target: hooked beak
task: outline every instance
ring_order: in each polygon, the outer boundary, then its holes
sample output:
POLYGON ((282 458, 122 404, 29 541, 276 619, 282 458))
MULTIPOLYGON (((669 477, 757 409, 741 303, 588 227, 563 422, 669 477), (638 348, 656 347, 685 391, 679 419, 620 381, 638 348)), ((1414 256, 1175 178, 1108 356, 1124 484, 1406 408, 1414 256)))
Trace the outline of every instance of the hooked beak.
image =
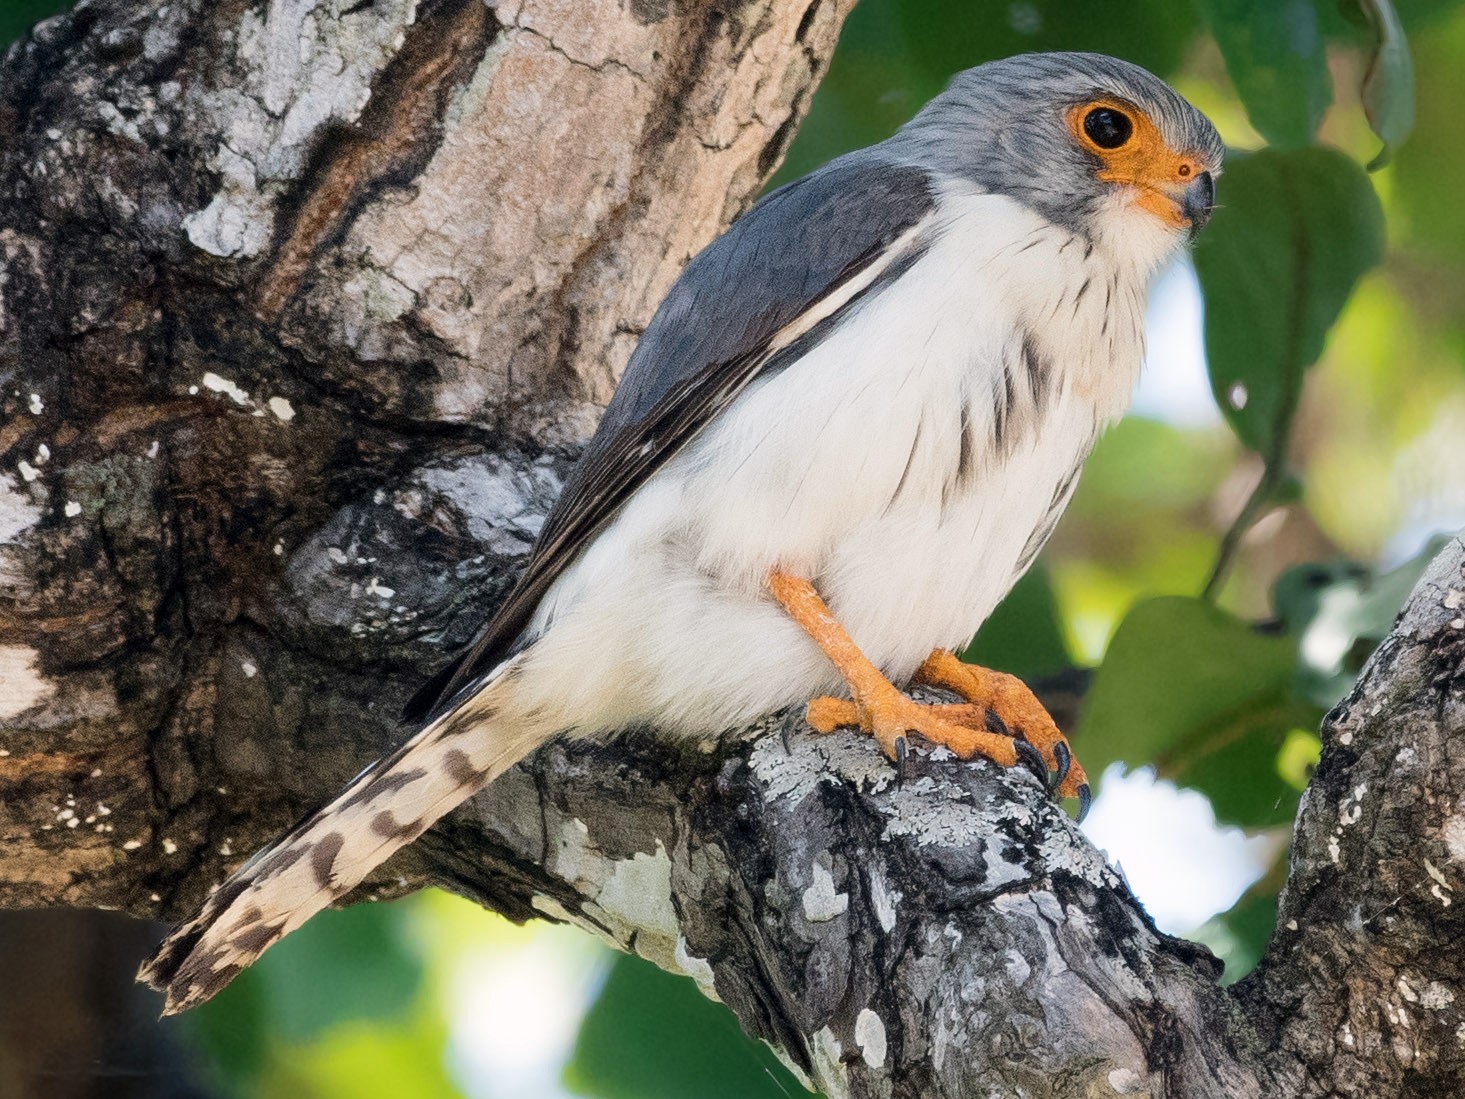
POLYGON ((1203 170, 1185 187, 1180 198, 1181 213, 1189 222, 1189 237, 1193 241, 1210 218, 1215 204, 1215 194, 1214 181, 1211 173, 1203 170))

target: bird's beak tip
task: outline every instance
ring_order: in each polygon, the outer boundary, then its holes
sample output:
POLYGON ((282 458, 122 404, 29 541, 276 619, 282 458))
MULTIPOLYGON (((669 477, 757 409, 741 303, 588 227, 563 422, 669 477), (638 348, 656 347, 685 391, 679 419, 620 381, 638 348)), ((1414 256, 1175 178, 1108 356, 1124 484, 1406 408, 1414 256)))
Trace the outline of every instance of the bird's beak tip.
POLYGON ((1189 222, 1189 237, 1193 242, 1210 218, 1215 204, 1214 178, 1210 172, 1202 171, 1185 187, 1181 199, 1181 210, 1183 215, 1189 222))

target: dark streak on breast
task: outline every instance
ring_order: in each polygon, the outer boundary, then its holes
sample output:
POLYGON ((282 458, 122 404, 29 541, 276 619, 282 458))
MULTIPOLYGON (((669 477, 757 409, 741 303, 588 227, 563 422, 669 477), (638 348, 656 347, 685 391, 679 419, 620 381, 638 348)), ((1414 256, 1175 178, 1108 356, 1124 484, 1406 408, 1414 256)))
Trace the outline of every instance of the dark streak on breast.
POLYGON ((1079 308, 1083 299, 1091 286, 1092 276, 1087 276, 1075 296, 1074 305, 1074 317, 1077 317, 1079 308))
POLYGON ((1008 431, 1009 425, 1008 421, 1014 399, 1014 385, 1010 366, 1005 366, 1002 372, 1002 382, 994 387, 993 398, 994 415, 993 420, 993 442, 996 453, 1005 456, 1007 452, 1008 431))
POLYGON ((900 497, 906 485, 913 466, 920 443, 924 421, 920 421, 917 425, 905 465, 896 487, 885 509, 887 514, 900 497))
POLYGON ((1048 386, 1050 382, 1048 364, 1039 347, 1035 336, 1031 330, 1024 330, 1021 351, 1026 370, 1030 393, 1036 413, 1041 413, 1046 402, 1048 386))
POLYGON ((1047 228, 1043 227, 1033 231, 1030 235, 1028 242, 1018 249, 1015 255, 1020 255, 1044 242, 1047 238, 1048 232, 1047 228))
POLYGON ((956 476, 957 487, 964 490, 975 476, 975 452, 972 436, 970 403, 966 402, 962 406, 960 414, 958 462, 956 476))
POLYGON ((1043 517, 1027 540, 1015 566, 1015 575, 1020 576, 1025 572, 1052 534, 1066 507, 1076 486, 1083 464, 1092 445, 1091 441, 1081 449, 1078 459, 1070 470, 1055 486, 1047 509, 1043 517))

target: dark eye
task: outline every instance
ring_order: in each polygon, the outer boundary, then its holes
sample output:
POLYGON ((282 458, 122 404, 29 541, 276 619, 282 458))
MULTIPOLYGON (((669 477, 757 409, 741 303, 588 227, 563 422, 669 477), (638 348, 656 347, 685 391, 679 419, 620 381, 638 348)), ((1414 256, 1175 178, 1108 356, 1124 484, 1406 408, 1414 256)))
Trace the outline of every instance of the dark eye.
POLYGON ((1084 118, 1083 123, 1085 133, 1098 147, 1105 149, 1116 149, 1127 143, 1133 132, 1133 123, 1127 115, 1113 108, 1099 107, 1088 112, 1084 118))

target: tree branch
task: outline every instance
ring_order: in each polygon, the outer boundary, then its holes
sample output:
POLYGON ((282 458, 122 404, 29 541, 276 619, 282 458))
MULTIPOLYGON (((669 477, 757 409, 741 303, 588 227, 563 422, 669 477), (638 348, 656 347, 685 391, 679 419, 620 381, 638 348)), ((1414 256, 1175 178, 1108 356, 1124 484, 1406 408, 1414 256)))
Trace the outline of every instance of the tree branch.
MULTIPOLYGON (((559 5, 443 0, 285 13, 240 2, 83 3, 4 58, 0 81, 0 778, 0 906, 106 906, 176 917, 234 864, 340 785, 398 735, 392 715, 428 667, 465 640, 519 563, 650 311, 685 259, 748 199, 777 161, 825 63, 848 2, 559 5)), ((642 735, 547 746, 384 867, 362 893, 384 897, 436 882, 517 918, 566 919, 697 980, 831 1096, 1105 1095, 1242 1096, 1456 1094, 1462 1079, 1458 892, 1465 863, 1460 728, 1465 546, 1443 553, 1350 699, 1328 718, 1322 762, 1302 810, 1277 941, 1253 978, 1226 990, 1205 950, 1158 933, 1109 866, 1026 776, 915 752, 901 785, 868 739, 815 736, 784 714, 702 753, 642 735)))

